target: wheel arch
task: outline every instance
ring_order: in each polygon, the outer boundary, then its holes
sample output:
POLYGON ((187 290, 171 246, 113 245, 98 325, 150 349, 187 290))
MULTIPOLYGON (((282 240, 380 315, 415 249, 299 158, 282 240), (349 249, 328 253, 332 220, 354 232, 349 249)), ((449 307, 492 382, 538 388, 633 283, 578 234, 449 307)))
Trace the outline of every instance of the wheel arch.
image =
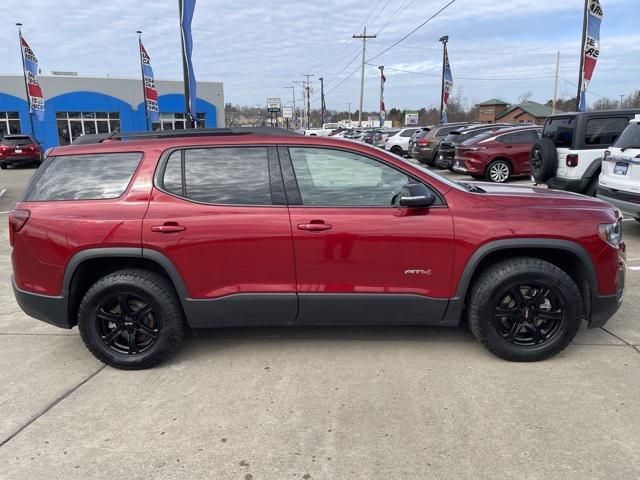
POLYGON ((501 155, 496 155, 496 156, 487 161, 484 172, 485 176, 489 168, 494 162, 499 161, 503 161, 507 163, 508 163, 510 169, 513 174, 514 165, 513 167, 513 161, 508 157, 503 154, 499 154, 501 155))
POLYGON ((175 266, 166 256, 159 252, 147 249, 122 247, 106 247, 83 250, 77 253, 71 258, 64 272, 62 294, 67 300, 68 317, 73 326, 77 323, 78 308, 84 295, 97 280, 113 272, 127 268, 140 268, 152 271, 161 275, 167 279, 174 288, 181 302, 184 311, 184 301, 188 298, 186 286, 175 266))
POLYGON ((454 322, 455 317, 460 318, 469 293, 474 281, 484 269, 493 264, 494 260, 501 260, 505 258, 528 256, 548 261, 568 274, 574 281, 578 287, 582 296, 584 317, 590 318, 591 310, 591 301, 598 293, 597 278, 595 268, 589 255, 583 247, 576 243, 568 240, 554 239, 521 238, 500 240, 488 243, 477 249, 470 258, 459 280, 455 296, 451 301, 446 317, 447 323, 454 322))

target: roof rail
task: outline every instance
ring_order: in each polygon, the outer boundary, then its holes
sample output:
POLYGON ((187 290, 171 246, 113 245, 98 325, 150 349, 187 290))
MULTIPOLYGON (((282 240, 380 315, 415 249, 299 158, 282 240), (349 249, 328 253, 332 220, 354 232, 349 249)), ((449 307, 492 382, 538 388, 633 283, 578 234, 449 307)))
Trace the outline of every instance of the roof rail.
MULTIPOLYGON (((118 140, 149 139, 176 138, 190 137, 213 136, 257 135, 270 136, 284 136, 299 135, 291 131, 284 129, 272 127, 232 127, 230 128, 205 128, 195 129, 165 130, 130 132, 117 132, 100 138, 96 138, 93 143, 97 143, 105 141, 118 140)), ((89 138, 87 143, 92 143, 89 138)))

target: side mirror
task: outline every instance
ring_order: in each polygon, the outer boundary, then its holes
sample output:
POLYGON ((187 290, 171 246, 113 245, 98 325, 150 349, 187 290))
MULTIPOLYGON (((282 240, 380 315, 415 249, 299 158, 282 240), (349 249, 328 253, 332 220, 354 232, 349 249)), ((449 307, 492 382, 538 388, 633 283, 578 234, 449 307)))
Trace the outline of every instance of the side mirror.
POLYGON ((398 205, 402 207, 417 208, 423 208, 431 206, 436 201, 436 197, 434 193, 424 185, 419 183, 410 183, 401 188, 397 201, 398 205))

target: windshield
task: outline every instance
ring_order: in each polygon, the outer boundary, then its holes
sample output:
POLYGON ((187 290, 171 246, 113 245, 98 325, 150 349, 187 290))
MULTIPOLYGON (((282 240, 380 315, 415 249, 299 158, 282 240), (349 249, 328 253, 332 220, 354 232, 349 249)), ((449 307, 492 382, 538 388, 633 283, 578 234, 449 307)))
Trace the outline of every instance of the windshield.
POLYGON ((634 122, 628 125, 624 130, 618 139, 613 146, 617 148, 626 148, 633 147, 640 148, 640 123, 634 122))
POLYGON ((12 146, 27 145, 33 143, 33 140, 28 136, 14 136, 10 137, 6 137, 2 139, 1 143, 4 145, 12 146))

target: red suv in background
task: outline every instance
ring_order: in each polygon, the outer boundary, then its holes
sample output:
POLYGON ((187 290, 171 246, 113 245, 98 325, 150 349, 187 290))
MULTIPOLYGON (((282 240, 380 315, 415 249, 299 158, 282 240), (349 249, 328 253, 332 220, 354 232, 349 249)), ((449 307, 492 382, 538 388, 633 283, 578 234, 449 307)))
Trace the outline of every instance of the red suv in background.
POLYGON ((115 367, 131 369, 155 365, 179 346, 186 326, 197 328, 258 325, 428 325, 457 326, 465 318, 477 339, 496 355, 513 361, 536 361, 555 355, 571 342, 584 319, 591 328, 601 326, 620 308, 624 284, 624 244, 621 237, 621 216, 615 208, 600 200, 545 189, 456 183, 381 149, 338 139, 295 135, 275 129, 217 129, 116 134, 101 143, 55 147, 34 176, 9 217, 14 290, 18 303, 27 314, 65 329, 78 325, 83 340, 95 357, 115 367))
POLYGON ((40 165, 42 159, 42 155, 40 145, 30 135, 14 134, 6 135, 0 140, 0 168, 5 169, 10 165, 40 165))
POLYGON ((468 174, 476 178, 483 178, 496 183, 505 183, 513 176, 530 175, 529 157, 533 144, 540 140, 542 127, 514 127, 514 128, 488 132, 478 135, 458 145, 456 151, 453 169, 455 172, 468 174))

